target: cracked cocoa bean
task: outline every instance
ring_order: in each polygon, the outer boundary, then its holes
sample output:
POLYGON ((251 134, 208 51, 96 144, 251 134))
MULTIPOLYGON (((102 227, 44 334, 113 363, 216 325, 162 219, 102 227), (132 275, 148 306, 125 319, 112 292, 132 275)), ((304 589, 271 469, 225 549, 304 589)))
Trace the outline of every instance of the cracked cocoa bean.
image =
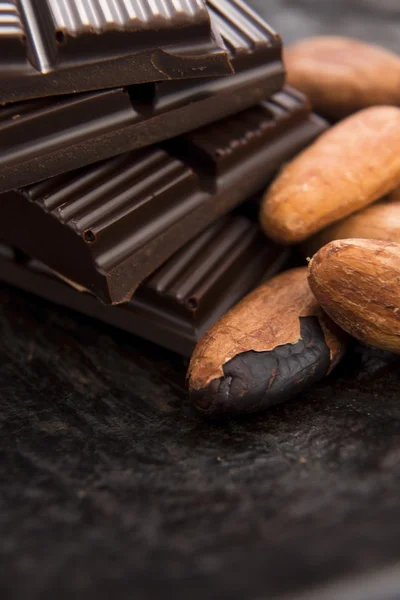
POLYGON ((262 284, 216 323, 198 344, 194 352, 188 371, 188 384, 191 397, 195 405, 204 415, 234 415, 259 411, 288 400, 306 389, 329 373, 343 356, 346 345, 346 336, 321 310, 307 283, 307 267, 302 267, 285 272, 262 284))

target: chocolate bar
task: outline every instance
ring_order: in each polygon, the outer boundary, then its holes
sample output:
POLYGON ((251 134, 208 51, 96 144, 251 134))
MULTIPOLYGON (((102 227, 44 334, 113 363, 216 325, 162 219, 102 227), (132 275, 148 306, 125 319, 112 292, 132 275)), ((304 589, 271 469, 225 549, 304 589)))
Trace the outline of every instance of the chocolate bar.
POLYGON ((244 112, 157 146, 124 154, 88 167, 29 186, 17 191, 7 192, 0 197, 0 237, 8 243, 39 259, 62 275, 82 285, 105 302, 113 304, 128 301, 139 284, 181 247, 219 217, 263 188, 277 169, 325 129, 326 123, 311 113, 308 105, 302 96, 287 91, 276 94, 272 99, 244 112))
POLYGON ((248 10, 239 3, 225 2, 220 5, 226 7, 224 12, 211 11, 222 36, 237 75, 229 77, 207 78, 186 81, 166 81, 100 91, 13 103, 0 108, 0 192, 19 187, 134 149, 147 146, 197 128, 253 106, 282 88, 284 81, 284 69, 281 57, 281 43, 279 37, 248 10))
POLYGON ((232 73, 228 53, 217 28, 211 19, 207 6, 218 12, 237 8, 238 12, 248 9, 240 0, 179 0, 58 0, 8 0, 0 2, 0 102, 12 102, 24 99, 163 80, 226 75, 232 73))
POLYGON ((257 225, 240 216, 229 216, 221 219, 188 244, 171 258, 138 289, 128 304, 107 307, 86 291, 78 291, 60 279, 54 272, 39 261, 21 257, 19 253, 14 253, 10 247, 0 244, 0 279, 51 301, 68 307, 164 346, 181 354, 189 356, 197 342, 212 324, 265 277, 270 277, 279 271, 287 256, 287 251, 271 242, 261 234, 257 225))

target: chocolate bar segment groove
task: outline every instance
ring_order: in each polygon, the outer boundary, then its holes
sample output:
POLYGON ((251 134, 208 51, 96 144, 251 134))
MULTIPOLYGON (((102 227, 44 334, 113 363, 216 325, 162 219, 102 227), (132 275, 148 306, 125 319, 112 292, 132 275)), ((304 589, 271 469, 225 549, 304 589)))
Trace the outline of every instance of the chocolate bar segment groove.
POLYGON ((53 271, 37 260, 19 257, 7 246, 0 244, 0 279, 42 297, 113 325, 189 357, 197 342, 211 325, 254 287, 264 277, 270 277, 279 271, 287 257, 287 251, 268 240, 261 233, 257 225, 240 216, 228 216, 216 222, 172 257, 138 289, 130 302, 118 306, 106 307, 90 294, 82 290, 78 291, 60 279, 53 271))
MULTIPOLYGON (((9 0, 0 2, 0 102, 4 102, 161 80, 226 75, 233 73, 228 55, 219 32, 211 21, 206 3, 200 0, 63 0, 9 0)), ((217 5, 219 0, 209 0, 217 5)))
POLYGON ((325 129, 325 122, 312 115, 302 96, 286 92, 243 113, 152 148, 125 154, 77 171, 46 180, 20 190, 3 194, 0 198, 0 237, 29 255, 40 259, 62 275, 82 285, 107 303, 119 303, 129 300, 138 285, 175 252, 217 218, 262 189, 284 161, 289 159, 325 129))
POLYGON ((13 103, 0 108, 0 192, 29 184, 123 152, 153 144, 241 111, 256 104, 281 89, 284 81, 284 68, 282 63, 280 38, 248 9, 230 13, 229 7, 237 4, 238 0, 224 2, 225 12, 218 15, 218 20, 236 72, 235 76, 229 77, 163 82, 42 99, 13 103))
POLYGON ((150 3, 142 0, 26 0, 9 0, 0 4, 0 26, 3 32, 3 40, 13 45, 18 40, 22 68, 27 60, 38 72, 47 73, 65 65, 72 64, 77 61, 90 62, 108 58, 114 54, 128 54, 130 50, 147 46, 160 47, 179 41, 179 28, 197 39, 208 39, 210 32, 210 19, 205 4, 200 0, 155 0, 150 3), (6 26, 11 20, 15 29, 10 31, 6 26))

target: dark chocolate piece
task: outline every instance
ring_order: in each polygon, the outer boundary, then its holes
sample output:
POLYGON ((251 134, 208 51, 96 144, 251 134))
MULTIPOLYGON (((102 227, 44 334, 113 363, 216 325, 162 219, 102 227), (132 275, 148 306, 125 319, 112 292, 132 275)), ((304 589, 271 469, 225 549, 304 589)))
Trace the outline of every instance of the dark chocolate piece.
POLYGON ((105 306, 89 293, 77 290, 65 283, 50 269, 36 260, 21 260, 8 246, 0 245, 0 279, 59 304, 66 306, 159 344, 189 357, 195 345, 209 327, 232 306, 251 290, 262 278, 274 275, 281 268, 288 251, 265 239, 255 224, 240 216, 231 216, 220 219, 177 253, 139 288, 129 303, 110 307, 105 306))
POLYGON ((282 88, 284 77, 280 39, 265 25, 258 23, 253 14, 241 9, 241 19, 235 11, 227 11, 231 3, 225 3, 225 12, 213 13, 226 45, 236 72, 236 76, 180 81, 166 81, 107 90, 13 103, 0 108, 0 192, 19 187, 93 163, 127 151, 146 146, 179 135, 253 106, 282 88))
POLYGON ((228 53, 217 28, 211 19, 206 6, 224 10, 230 3, 233 11, 239 6, 239 13, 247 7, 239 0, 168 0, 94 0, 90 2, 78 0, 8 0, 0 3, 0 102, 12 102, 25 99, 163 80, 226 75, 232 73, 228 53))
POLYGON ((298 97, 286 92, 277 94, 272 99, 244 112, 166 143, 163 148, 155 147, 118 156, 85 169, 47 180, 20 190, 3 194, 0 199, 0 237, 12 245, 41 260, 58 272, 88 289, 108 304, 128 301, 138 285, 175 252, 217 218, 262 189, 279 167, 325 129, 326 123, 310 113, 308 105, 298 97))

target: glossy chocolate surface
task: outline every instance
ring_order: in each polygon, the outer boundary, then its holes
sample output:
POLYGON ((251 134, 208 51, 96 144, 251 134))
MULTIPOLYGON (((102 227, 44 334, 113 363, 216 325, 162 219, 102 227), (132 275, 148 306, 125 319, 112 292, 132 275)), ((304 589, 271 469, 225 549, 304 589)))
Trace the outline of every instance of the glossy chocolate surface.
POLYGON ((39 259, 59 273, 88 289, 106 303, 115 304, 129 300, 137 287, 173 254, 215 220, 262 189, 283 163, 294 155, 326 128, 325 122, 313 115, 303 97, 286 91, 275 95, 272 99, 242 113, 157 146, 121 155, 75 172, 49 179, 17 191, 7 192, 0 197, 0 237, 29 255, 39 259))
POLYGON ((265 33, 272 34, 262 19, 240 0, 166 0, 149 2, 145 0, 96 0, 89 2, 78 0, 2 0, 0 4, 0 102, 12 102, 27 99, 157 81, 229 75, 233 72, 228 50, 221 37, 221 32, 227 32, 230 37, 243 38, 248 47, 265 43, 265 33))
POLYGON ((226 9, 223 13, 213 11, 213 19, 220 30, 236 75, 227 77, 202 78, 182 81, 164 81, 55 97, 16 102, 0 107, 0 192, 27 185, 39 180, 66 172, 127 151, 150 145, 200 127, 253 106, 282 88, 284 81, 284 68, 282 63, 280 38, 265 24, 259 24, 253 14, 244 8, 240 12, 226 9))
POLYGON ((256 224, 241 216, 228 216, 219 220, 174 255, 143 284, 137 290, 130 302, 117 306, 107 307, 89 293, 77 290, 60 279, 56 273, 38 261, 23 256, 4 245, 0 245, 0 279, 16 286, 142 337, 184 355, 190 356, 195 345, 208 328, 223 314, 250 291, 262 278, 274 275, 282 267, 288 252, 265 238, 256 224))

